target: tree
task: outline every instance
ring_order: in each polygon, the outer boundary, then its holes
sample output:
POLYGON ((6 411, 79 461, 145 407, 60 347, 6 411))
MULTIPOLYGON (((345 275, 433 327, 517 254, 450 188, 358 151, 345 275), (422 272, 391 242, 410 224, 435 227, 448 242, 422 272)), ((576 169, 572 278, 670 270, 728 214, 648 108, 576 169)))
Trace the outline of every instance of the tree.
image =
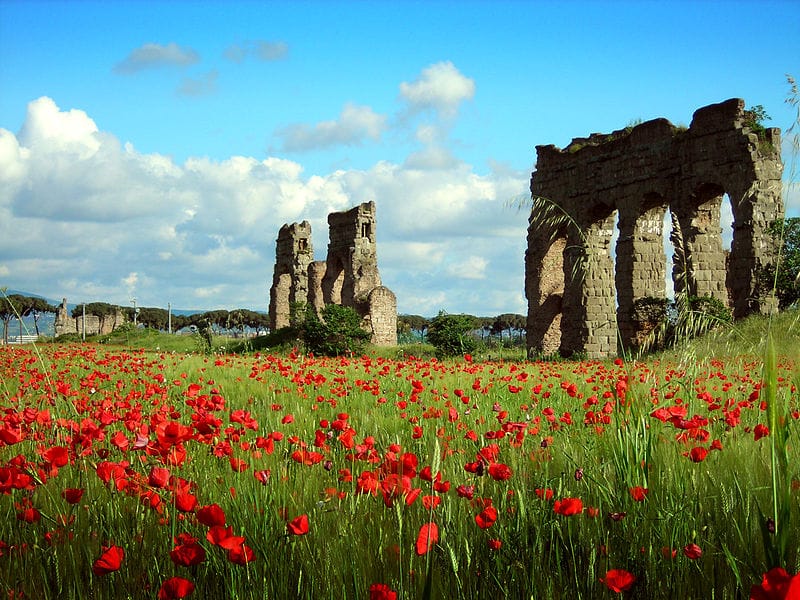
POLYGON ((511 337, 511 331, 524 329, 526 325, 526 319, 523 315, 512 313, 506 313, 496 316, 491 325, 491 331, 493 335, 499 335, 502 339, 504 331, 509 331, 509 337, 511 337))
POLYGON ((353 308, 334 304, 327 304, 322 310, 319 317, 312 306, 306 306, 303 318, 298 327, 307 350, 315 354, 329 356, 336 356, 360 353, 370 336, 361 326, 362 318, 353 308))
POLYGON ((136 322, 146 327, 158 330, 166 330, 167 328, 169 318, 169 314, 166 309, 160 308, 140 307, 136 322))
POLYGON ((800 218, 795 217, 775 222, 770 226, 769 232, 779 241, 782 239, 780 258, 777 269, 773 267, 766 269, 764 275, 766 280, 765 284, 770 289, 774 288, 781 310, 786 308, 800 301, 800 218))
POLYGON ((20 335, 22 332, 22 319, 29 317, 33 317, 36 335, 39 336, 38 320, 43 312, 55 313, 58 309, 42 298, 33 296, 25 296, 18 294, 7 295, 3 294, 0 298, 0 317, 3 321, 3 340, 6 344, 8 340, 8 331, 11 320, 15 318, 19 320, 20 328, 20 335))
POLYGON ((411 334, 411 332, 418 332, 420 341, 425 341, 425 333, 429 325, 429 321, 426 317, 418 315, 398 315, 397 325, 399 334, 411 334))
POLYGON ((438 315, 431 320, 428 335, 428 340, 436 349, 441 356, 455 356, 473 352, 476 347, 476 341, 471 333, 477 325, 475 316, 461 314, 449 314, 441 310, 438 315))
POLYGON ((45 299, 37 297, 29 297, 27 305, 22 315, 23 317, 28 316, 32 316, 34 321, 34 326, 37 337, 40 335, 38 324, 39 319, 43 313, 55 313, 59 310, 57 307, 48 303, 45 299))
POLYGON ((8 332, 10 321, 15 318, 20 314, 25 303, 25 297, 17 294, 5 295, 4 292, 0 298, 0 318, 3 322, 3 343, 8 344, 8 332))

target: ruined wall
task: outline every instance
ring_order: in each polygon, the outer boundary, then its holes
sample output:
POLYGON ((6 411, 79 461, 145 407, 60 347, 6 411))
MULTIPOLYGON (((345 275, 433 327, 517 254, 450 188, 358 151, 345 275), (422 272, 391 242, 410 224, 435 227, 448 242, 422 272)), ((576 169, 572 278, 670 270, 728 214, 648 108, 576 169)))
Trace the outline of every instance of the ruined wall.
MULTIPOLYGON (((127 321, 123 313, 119 310, 113 315, 106 315, 102 320, 99 316, 86 313, 85 320, 85 335, 104 335, 112 332, 127 321)), ((71 333, 80 335, 84 333, 84 320, 83 315, 76 317, 72 317, 67 307, 67 299, 63 297, 62 304, 58 307, 54 323, 54 334, 57 336, 71 333)))
POLYGON ((689 130, 677 128, 663 118, 615 132, 574 139, 564 150, 551 146, 537 146, 537 165, 530 184, 535 206, 531 215, 526 256, 526 295, 529 301, 527 342, 530 353, 585 353, 591 357, 604 357, 617 352, 617 330, 624 348, 634 347, 642 340, 642 331, 650 326, 634 313, 641 300, 665 297, 666 258, 663 247, 665 213, 668 209, 679 226, 677 232, 685 250, 686 263, 672 267, 675 290, 688 286, 691 296, 713 296, 729 305, 737 319, 753 312, 775 309, 759 280, 759 272, 774 261, 775 246, 766 229, 771 221, 782 218, 780 131, 767 128, 760 137, 747 126, 744 100, 734 99, 696 110, 689 130), (729 257, 721 245, 720 204, 727 193, 734 217, 733 245, 729 257), (611 241, 616 217, 619 222, 614 264, 611 241))
POLYGON ((326 261, 313 261, 310 225, 306 222, 281 227, 277 244, 275 273, 270 294, 270 315, 273 328, 280 323, 280 315, 285 314, 288 326, 288 307, 282 312, 281 308, 291 302, 307 302, 319 312, 327 303, 353 307, 362 317, 364 328, 371 332, 372 344, 387 346, 396 345, 396 298, 389 289, 382 287, 377 262, 375 203, 370 201, 345 212, 332 213, 328 216, 329 242, 326 261), (301 235, 309 241, 298 250, 297 241, 301 235))
POLYGON ((306 303, 308 294, 308 268, 313 260, 313 247, 311 235, 311 227, 307 220, 303 222, 283 225, 279 231, 276 243, 276 259, 270 296, 269 312, 270 326, 273 331, 290 325, 290 306, 297 302, 306 303))

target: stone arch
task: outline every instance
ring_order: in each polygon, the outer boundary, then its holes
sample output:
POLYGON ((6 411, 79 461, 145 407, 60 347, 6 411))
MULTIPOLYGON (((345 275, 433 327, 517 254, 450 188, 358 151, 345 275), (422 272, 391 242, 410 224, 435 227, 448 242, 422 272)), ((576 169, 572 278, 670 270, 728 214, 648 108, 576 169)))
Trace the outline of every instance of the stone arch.
MULTIPOLYGON (((663 294, 666 269, 663 245, 663 218, 667 207, 675 218, 685 251, 685 274, 674 283, 676 290, 686 289, 691 295, 709 295, 732 305, 735 319, 756 311, 770 312, 775 304, 765 289, 762 274, 775 261, 776 245, 767 232, 771 222, 783 218, 779 129, 771 128, 757 132, 750 129, 743 99, 733 99, 696 110, 690 128, 678 128, 661 118, 607 134, 593 134, 586 138, 576 138, 563 150, 550 145, 537 147, 536 169, 531 178, 532 198, 546 198, 577 225, 576 232, 567 231, 562 263, 564 275, 583 262, 587 265, 581 280, 565 277, 562 297, 559 347, 564 355, 583 351, 591 358, 609 356, 616 348, 616 322, 620 324, 622 347, 635 343, 636 325, 631 322, 629 308, 641 298, 663 294), (720 235, 720 204, 727 191, 734 219, 733 243, 727 262, 720 235), (616 274, 609 250, 614 211, 619 210, 616 274), (615 288, 619 293, 619 309, 615 308, 615 288)), ((528 346, 531 352, 543 347, 553 322, 542 287, 544 262, 556 239, 538 219, 530 219, 526 260, 526 295, 529 301, 528 346)))

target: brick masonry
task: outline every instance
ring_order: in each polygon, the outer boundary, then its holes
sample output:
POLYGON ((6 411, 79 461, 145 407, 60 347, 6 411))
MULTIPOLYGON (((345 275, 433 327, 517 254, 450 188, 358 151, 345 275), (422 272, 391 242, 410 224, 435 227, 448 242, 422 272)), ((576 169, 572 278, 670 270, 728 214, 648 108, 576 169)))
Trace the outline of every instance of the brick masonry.
POLYGON ((766 230, 772 221, 783 218, 779 129, 769 128, 759 135, 747 126, 744 100, 733 99, 696 110, 689 129, 675 127, 666 119, 656 119, 623 130, 574 139, 564 150, 551 145, 537 147, 537 164, 530 183, 534 204, 530 219, 525 264, 528 307, 527 344, 530 353, 585 354, 593 358, 605 357, 638 344, 650 324, 634 320, 634 303, 645 298, 665 298, 666 257, 663 249, 664 219, 667 209, 680 228, 675 233, 681 234, 686 262, 673 265, 672 277, 675 290, 686 289, 694 296, 713 296, 730 306, 735 318, 776 309, 758 277, 764 267, 774 262, 777 248, 766 230), (720 206, 726 193, 734 216, 732 249, 729 254, 721 247, 720 206), (616 219, 619 234, 614 254, 610 245, 616 219), (555 220, 546 215, 567 216, 555 220))
POLYGON ((273 330, 289 325, 290 304, 297 302, 308 303, 320 311, 327 303, 353 307, 363 317, 363 325, 371 334, 371 340, 374 345, 389 346, 396 345, 397 306, 394 292, 382 286, 377 263, 375 202, 367 202, 348 211, 331 213, 328 217, 329 241, 326 261, 313 261, 310 225, 305 221, 300 224, 285 225, 280 229, 276 247, 276 261, 270 295, 270 323, 273 330))

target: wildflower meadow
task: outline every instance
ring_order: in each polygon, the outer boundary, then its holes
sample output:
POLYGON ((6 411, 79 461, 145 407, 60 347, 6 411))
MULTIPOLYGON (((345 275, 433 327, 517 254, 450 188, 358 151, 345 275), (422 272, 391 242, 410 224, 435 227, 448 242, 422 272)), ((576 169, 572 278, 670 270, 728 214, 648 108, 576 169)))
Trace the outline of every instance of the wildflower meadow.
POLYGON ((799 598, 800 484, 798 366, 792 357, 740 355, 687 360, 671 359, 543 362, 364 356, 321 358, 295 352, 205 356, 89 344, 0 347, 0 592, 7 598, 366 598, 799 598))

